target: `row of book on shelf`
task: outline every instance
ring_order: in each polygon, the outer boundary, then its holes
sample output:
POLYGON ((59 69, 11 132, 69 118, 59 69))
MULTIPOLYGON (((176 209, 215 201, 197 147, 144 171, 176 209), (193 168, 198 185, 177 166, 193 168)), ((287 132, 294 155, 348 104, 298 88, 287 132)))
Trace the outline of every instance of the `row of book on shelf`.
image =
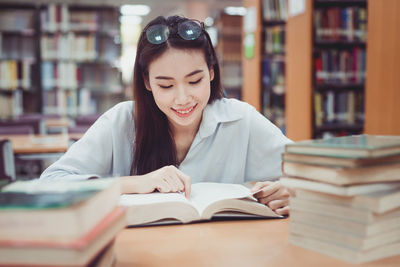
POLYGON ((363 263, 400 254, 400 136, 393 136, 356 135, 343 137, 303 141, 298 142, 287 145, 283 157, 283 176, 280 180, 282 184, 295 190, 295 196, 290 197, 290 232, 289 239, 292 244, 319 252, 352 263, 363 263))
POLYGON ((264 57, 262 60, 262 81, 263 87, 269 87, 277 94, 283 94, 285 91, 285 64, 284 60, 278 60, 275 58, 264 57))
POLYGON ((2 33, 0 29, 0 59, 15 59, 13 60, 29 59, 34 60, 35 56, 35 52, 34 49, 35 45, 33 36, 28 35, 24 35, 12 34, 2 33))
POLYGON ((315 40, 320 41, 328 40, 331 41, 359 41, 364 42, 366 41, 367 27, 367 12, 365 7, 346 7, 342 8, 338 7, 331 7, 329 8, 319 8, 315 9, 314 14, 315 40))
POLYGON ((264 50, 266 54, 283 53, 285 52, 285 26, 279 25, 275 26, 265 28, 265 32, 264 36, 265 40, 264 45, 264 50))
POLYGON ((92 61, 97 60, 110 61, 111 64, 119 56, 118 44, 114 43, 114 38, 106 36, 101 36, 94 34, 88 34, 80 35, 70 32, 67 34, 59 34, 45 35, 41 37, 41 56, 43 60, 63 60, 86 61, 92 61))
POLYGON ((366 73, 366 50, 361 48, 356 47, 350 50, 344 50, 324 49, 317 52, 314 58, 316 81, 317 84, 322 83, 362 83, 365 81, 366 73))
POLYGON ((49 3, 46 8, 42 8, 40 15, 41 26, 43 31, 53 32, 58 31, 106 31, 104 32, 111 31, 118 32, 118 13, 111 9, 111 11, 106 10, 100 11, 75 8, 71 8, 66 4, 49 3))
POLYGON ((286 0, 263 0, 262 3, 262 13, 264 20, 285 21, 287 18, 287 5, 286 0))
POLYGON ((12 92, 12 94, 5 94, 0 96, 0 117, 1 119, 5 119, 14 118, 22 114, 23 110, 23 98, 21 90, 17 90, 12 92))
POLYGON ((31 10, 17 9, 2 9, 4 10, 0 10, 0 26, 3 31, 23 31, 27 33, 29 33, 33 32, 34 26, 34 14, 31 10))
POLYGON ((43 110, 44 114, 58 114, 64 116, 71 116, 92 114, 96 114, 98 111, 97 106, 99 101, 92 95, 91 90, 86 88, 82 88, 78 90, 57 90, 45 91, 43 95, 43 110))
POLYGON ((242 83, 243 78, 242 71, 241 63, 237 61, 224 61, 226 62, 222 62, 223 66, 221 69, 221 74, 224 88, 227 89, 231 88, 232 89, 236 89, 240 90, 242 83))
POLYGON ((25 90, 29 90, 31 86, 31 77, 33 61, 29 60, 21 60, 23 61, 15 60, 0 60, 0 90, 16 90, 17 88, 21 88, 25 90))
POLYGON ((351 90, 347 91, 337 92, 330 90, 325 91, 314 92, 314 102, 315 126, 320 126, 331 123, 340 123, 352 125, 356 123, 363 124, 364 120, 364 96, 363 92, 359 91, 353 91, 351 90))
POLYGON ((103 88, 104 91, 115 92, 121 92, 121 87, 120 74, 117 68, 111 68, 106 64, 95 64, 95 65, 88 63, 79 64, 72 61, 63 61, 59 62, 49 61, 43 61, 41 67, 42 80, 42 85, 45 90, 50 90, 55 87, 74 90, 78 87, 99 88, 103 88))

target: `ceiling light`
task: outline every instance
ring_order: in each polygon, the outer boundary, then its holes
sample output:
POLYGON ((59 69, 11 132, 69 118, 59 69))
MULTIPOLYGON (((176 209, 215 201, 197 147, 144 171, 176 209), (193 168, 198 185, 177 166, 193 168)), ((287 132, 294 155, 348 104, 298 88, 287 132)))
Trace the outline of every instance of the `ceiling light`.
POLYGON ((229 6, 231 7, 226 7, 224 10, 225 13, 229 15, 235 15, 244 16, 246 13, 246 8, 244 7, 239 7, 229 6))
POLYGON ((150 11, 150 7, 146 5, 122 5, 120 9, 121 14, 125 16, 129 16, 133 15, 140 16, 144 16, 148 15, 150 11))

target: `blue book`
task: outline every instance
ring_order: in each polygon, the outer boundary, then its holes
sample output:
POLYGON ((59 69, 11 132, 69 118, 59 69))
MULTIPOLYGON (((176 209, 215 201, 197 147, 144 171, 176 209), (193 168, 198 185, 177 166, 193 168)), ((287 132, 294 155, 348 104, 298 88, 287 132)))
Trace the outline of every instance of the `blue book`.
POLYGON ((326 156, 341 158, 375 158, 400 154, 400 136, 369 135, 364 134, 360 135, 356 135, 323 139, 308 140, 292 143, 286 145, 285 152, 299 154, 326 156))

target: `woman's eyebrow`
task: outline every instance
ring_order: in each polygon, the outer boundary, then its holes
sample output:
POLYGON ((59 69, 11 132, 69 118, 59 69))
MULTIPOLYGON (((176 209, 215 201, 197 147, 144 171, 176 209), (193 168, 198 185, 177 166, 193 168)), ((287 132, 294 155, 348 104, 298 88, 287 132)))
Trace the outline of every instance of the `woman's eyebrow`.
POLYGON ((156 76, 155 79, 168 80, 172 80, 173 78, 172 77, 164 76, 156 76))
MULTIPOLYGON (((186 75, 185 76, 185 77, 189 77, 201 72, 205 72, 204 71, 200 69, 198 70, 192 71, 192 72, 186 75)), ((156 76, 155 79, 166 80, 173 80, 174 78, 166 76, 156 76)))
POLYGON ((192 76, 198 73, 203 72, 203 70, 199 69, 200 70, 196 70, 184 76, 187 77, 192 76))

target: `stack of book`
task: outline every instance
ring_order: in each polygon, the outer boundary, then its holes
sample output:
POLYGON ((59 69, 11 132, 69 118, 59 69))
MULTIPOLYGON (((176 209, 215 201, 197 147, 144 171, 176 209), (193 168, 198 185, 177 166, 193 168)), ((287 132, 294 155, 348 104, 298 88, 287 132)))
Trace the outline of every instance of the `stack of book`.
POLYGON ((102 262, 102 252, 109 259, 110 249, 113 245, 114 238, 118 232, 126 226, 125 213, 126 209, 118 206, 120 195, 120 185, 116 179, 100 179, 96 180, 59 182, 45 182, 38 180, 16 182, 6 186, 0 191, 0 266, 85 266, 93 262, 102 262))
POLYGON ((290 243, 353 263, 362 263, 400 254, 400 136, 386 136, 358 135, 325 139, 304 141, 288 144, 283 155, 283 175, 281 182, 284 186, 295 189, 295 196, 290 198, 290 243))

